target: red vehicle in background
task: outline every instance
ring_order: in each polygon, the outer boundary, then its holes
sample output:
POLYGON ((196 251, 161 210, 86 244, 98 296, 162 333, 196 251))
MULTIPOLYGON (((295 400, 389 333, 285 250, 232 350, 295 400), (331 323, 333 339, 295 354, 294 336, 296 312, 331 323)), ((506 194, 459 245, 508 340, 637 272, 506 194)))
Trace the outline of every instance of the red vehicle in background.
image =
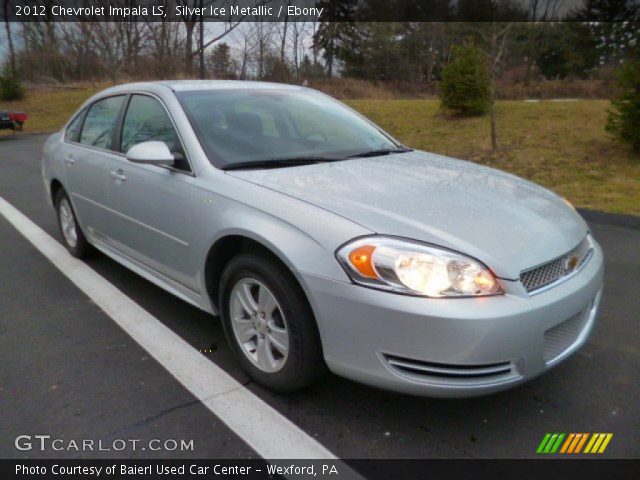
POLYGON ((5 110, 0 110, 0 129, 11 129, 15 133, 23 130, 23 125, 26 121, 27 117, 26 113, 22 112, 12 112, 5 110))

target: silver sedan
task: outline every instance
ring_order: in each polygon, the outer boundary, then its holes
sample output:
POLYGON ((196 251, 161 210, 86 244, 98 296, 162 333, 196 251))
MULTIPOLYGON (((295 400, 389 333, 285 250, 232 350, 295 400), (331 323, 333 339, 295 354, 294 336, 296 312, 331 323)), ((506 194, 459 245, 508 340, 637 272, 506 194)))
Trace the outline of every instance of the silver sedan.
POLYGON ((467 162, 407 148, 362 116, 324 94, 302 87, 263 83, 220 81, 181 81, 128 84, 108 89, 89 99, 60 131, 51 136, 44 149, 43 176, 59 222, 62 239, 71 254, 81 258, 96 249, 187 302, 220 317, 230 346, 240 364, 256 382, 279 392, 305 387, 329 370, 360 382, 396 391, 433 396, 456 397, 484 394, 511 387, 541 374, 577 350, 587 339, 597 315, 603 281, 603 255, 585 223, 570 204, 550 191, 509 174, 467 162))

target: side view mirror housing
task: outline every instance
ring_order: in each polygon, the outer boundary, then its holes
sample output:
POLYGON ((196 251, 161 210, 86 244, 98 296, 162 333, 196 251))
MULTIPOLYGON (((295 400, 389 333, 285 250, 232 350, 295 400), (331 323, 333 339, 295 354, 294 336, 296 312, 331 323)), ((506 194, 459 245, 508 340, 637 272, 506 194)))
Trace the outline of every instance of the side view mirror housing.
POLYGON ((135 145, 128 150, 125 157, 130 161, 136 163, 158 165, 174 165, 175 159, 173 155, 165 143, 160 141, 147 141, 135 145))

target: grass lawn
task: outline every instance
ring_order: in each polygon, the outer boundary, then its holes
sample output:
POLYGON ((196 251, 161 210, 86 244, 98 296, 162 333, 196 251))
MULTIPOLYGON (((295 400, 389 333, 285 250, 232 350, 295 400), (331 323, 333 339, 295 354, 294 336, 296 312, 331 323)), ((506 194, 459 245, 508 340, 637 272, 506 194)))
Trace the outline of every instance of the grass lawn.
POLYGON ((491 153, 489 117, 451 118, 440 114, 438 100, 355 100, 347 102, 410 147, 439 153, 476 162, 510 172, 545 186, 570 200, 576 206, 617 213, 640 215, 640 156, 614 141, 604 130, 609 104, 608 100, 583 100, 572 102, 540 102, 504 101, 497 104, 499 152, 491 153))
MULTIPOLYGON (((452 118, 440 114, 438 100, 349 100, 349 104, 380 125, 408 146, 473 161, 508 171, 546 186, 567 198, 576 206, 618 213, 640 215, 640 156, 614 141, 604 130, 609 102, 605 100, 584 100, 572 102, 539 102, 503 101, 498 104, 498 135, 500 150, 496 153, 491 153, 488 117, 464 118, 452 118)), ((49 132, 60 128, 81 103, 92 94, 102 89, 104 85, 51 89, 30 89, 24 101, 0 105, 15 110, 25 110, 29 116, 25 132, 49 132)))
MULTIPOLYGON (((48 88, 28 88, 25 100, 14 102, 0 102, 0 109, 23 111, 27 113, 28 118, 24 128, 26 132, 52 132, 61 128, 82 103, 95 93, 106 87, 108 85, 92 85, 88 84, 70 87, 48 88)), ((11 134, 9 130, 5 131, 0 130, 0 134, 11 134)))

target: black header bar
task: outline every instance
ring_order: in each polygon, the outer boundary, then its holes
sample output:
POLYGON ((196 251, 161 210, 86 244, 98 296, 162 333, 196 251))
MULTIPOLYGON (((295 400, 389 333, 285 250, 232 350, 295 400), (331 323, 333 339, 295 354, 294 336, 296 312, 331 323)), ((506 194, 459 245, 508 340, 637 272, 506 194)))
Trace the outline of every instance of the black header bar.
POLYGON ((635 479, 640 471, 640 460, 613 460, 591 459, 554 460, 540 459, 516 460, 279 460, 130 460, 0 460, 0 477, 4 479, 105 479, 112 480, 126 478, 141 479, 238 479, 255 480, 287 478, 325 480, 344 480, 358 478, 388 480, 392 479, 413 480, 424 479, 487 480, 491 479, 548 480, 577 478, 626 480, 635 479))
POLYGON ((501 22, 588 21, 613 22, 640 21, 640 0, 621 0, 617 9, 604 10, 588 0, 552 0, 538 1, 508 0, 109 0, 0 0, 0 20, 6 18, 14 22, 101 22, 106 21, 125 22, 134 21, 157 22, 194 22, 202 20, 209 22, 237 22, 241 21, 268 22, 443 22, 501 22))

